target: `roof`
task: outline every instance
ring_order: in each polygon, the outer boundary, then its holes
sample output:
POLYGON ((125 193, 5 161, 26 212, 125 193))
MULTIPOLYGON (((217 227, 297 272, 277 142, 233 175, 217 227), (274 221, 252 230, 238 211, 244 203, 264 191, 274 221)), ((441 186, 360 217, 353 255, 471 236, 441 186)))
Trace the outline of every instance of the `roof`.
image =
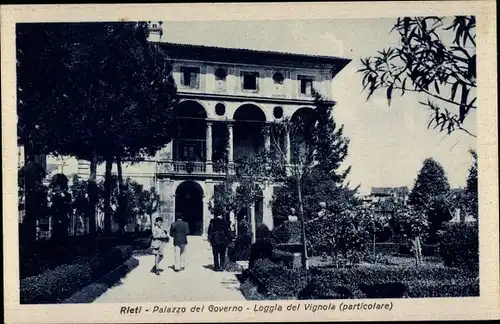
POLYGON ((408 187, 404 186, 402 187, 372 187, 371 191, 371 195, 387 195, 394 194, 401 195, 405 195, 409 194, 409 190, 408 187))
POLYGON ((170 58, 188 59, 195 60, 234 63, 245 63, 261 65, 311 67, 332 68, 332 76, 336 74, 352 61, 351 59, 332 56, 292 53, 288 52, 266 51, 241 48, 234 48, 200 45, 163 42, 154 42, 163 46, 170 58))

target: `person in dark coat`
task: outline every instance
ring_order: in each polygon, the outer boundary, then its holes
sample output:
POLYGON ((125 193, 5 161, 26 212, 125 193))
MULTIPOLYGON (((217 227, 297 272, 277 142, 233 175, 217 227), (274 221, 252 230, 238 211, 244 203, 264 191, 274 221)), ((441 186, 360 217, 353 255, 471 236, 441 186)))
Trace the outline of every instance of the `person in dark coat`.
POLYGON ((228 223, 222 217, 222 215, 218 215, 213 219, 211 220, 209 225, 208 232, 208 238, 212 247, 212 249, 214 260, 214 271, 223 271, 225 264, 225 259, 227 247, 230 239, 230 228, 228 223))
POLYGON ((186 247, 188 243, 187 237, 190 233, 189 224, 182 219, 182 214, 179 214, 176 221, 171 225, 170 230, 170 236, 173 237, 174 253, 174 271, 178 272, 185 270, 185 257, 186 247))

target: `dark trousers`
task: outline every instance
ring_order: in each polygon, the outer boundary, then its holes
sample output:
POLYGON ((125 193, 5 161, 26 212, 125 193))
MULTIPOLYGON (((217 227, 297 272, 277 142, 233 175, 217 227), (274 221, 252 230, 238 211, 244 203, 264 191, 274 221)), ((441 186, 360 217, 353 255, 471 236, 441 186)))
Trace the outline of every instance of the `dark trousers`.
POLYGON ((223 269, 225 265, 225 260, 226 250, 227 246, 225 244, 221 244, 219 245, 212 245, 212 249, 214 260, 214 270, 223 269))

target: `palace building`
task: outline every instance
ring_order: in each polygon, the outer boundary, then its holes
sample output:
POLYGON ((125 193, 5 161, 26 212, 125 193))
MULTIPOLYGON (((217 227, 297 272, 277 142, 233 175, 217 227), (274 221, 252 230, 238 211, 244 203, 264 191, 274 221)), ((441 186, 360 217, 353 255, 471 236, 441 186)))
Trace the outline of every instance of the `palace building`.
MULTIPOLYGON (((156 156, 132 165, 126 165, 123 170, 124 177, 130 177, 147 187, 156 186, 162 202, 159 214, 166 220, 167 226, 174 220, 176 214, 181 213, 190 226, 192 234, 202 235, 207 232, 209 221, 212 217, 208 207, 216 186, 226 174, 216 167, 223 145, 221 134, 229 134, 229 146, 227 150, 229 163, 234 163, 261 150, 269 149, 269 139, 262 135, 261 129, 267 123, 310 114, 314 106, 313 88, 334 104, 332 90, 332 80, 351 60, 343 58, 245 49, 168 43, 164 39, 161 22, 149 22, 149 40, 162 46, 171 60, 174 78, 178 89, 179 103, 176 108, 177 122, 177 135, 156 156)), ((262 195, 247 212, 246 216, 253 228, 263 223, 273 228, 273 219, 270 204, 275 188, 272 184, 262 188, 262 195)), ((288 134, 282 138, 288 161, 293 161, 290 148, 290 138, 288 134)), ((88 162, 78 161, 78 174, 85 177, 89 171, 88 162)), ((97 173, 104 174, 100 165, 97 173)))

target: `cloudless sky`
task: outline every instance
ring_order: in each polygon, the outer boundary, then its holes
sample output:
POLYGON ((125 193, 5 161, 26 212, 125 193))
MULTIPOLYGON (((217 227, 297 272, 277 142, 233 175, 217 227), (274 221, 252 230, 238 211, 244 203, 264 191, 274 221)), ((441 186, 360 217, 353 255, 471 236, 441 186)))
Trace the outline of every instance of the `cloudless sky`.
MULTIPOLYGON (((412 94, 394 98, 389 108, 383 91, 366 102, 366 93, 362 93, 361 74, 356 72, 361 67, 360 58, 375 55, 378 50, 397 45, 398 38, 395 33, 389 33, 395 22, 395 19, 287 20, 248 21, 224 21, 164 22, 164 40, 170 42, 243 48, 338 56, 349 58, 353 61, 334 78, 333 87, 333 99, 338 102, 333 113, 337 124, 344 124, 345 134, 350 138, 349 155, 345 162, 345 166, 353 166, 349 179, 352 185, 361 184, 361 193, 367 193, 372 186, 412 186, 425 158, 431 157, 442 163, 452 187, 464 187, 472 159, 468 152, 469 148, 476 148, 476 139, 463 132, 456 132, 450 135, 428 128, 429 111, 418 103, 419 98, 412 94)), ((466 128, 473 133, 477 132, 475 115, 469 115, 466 128)))

